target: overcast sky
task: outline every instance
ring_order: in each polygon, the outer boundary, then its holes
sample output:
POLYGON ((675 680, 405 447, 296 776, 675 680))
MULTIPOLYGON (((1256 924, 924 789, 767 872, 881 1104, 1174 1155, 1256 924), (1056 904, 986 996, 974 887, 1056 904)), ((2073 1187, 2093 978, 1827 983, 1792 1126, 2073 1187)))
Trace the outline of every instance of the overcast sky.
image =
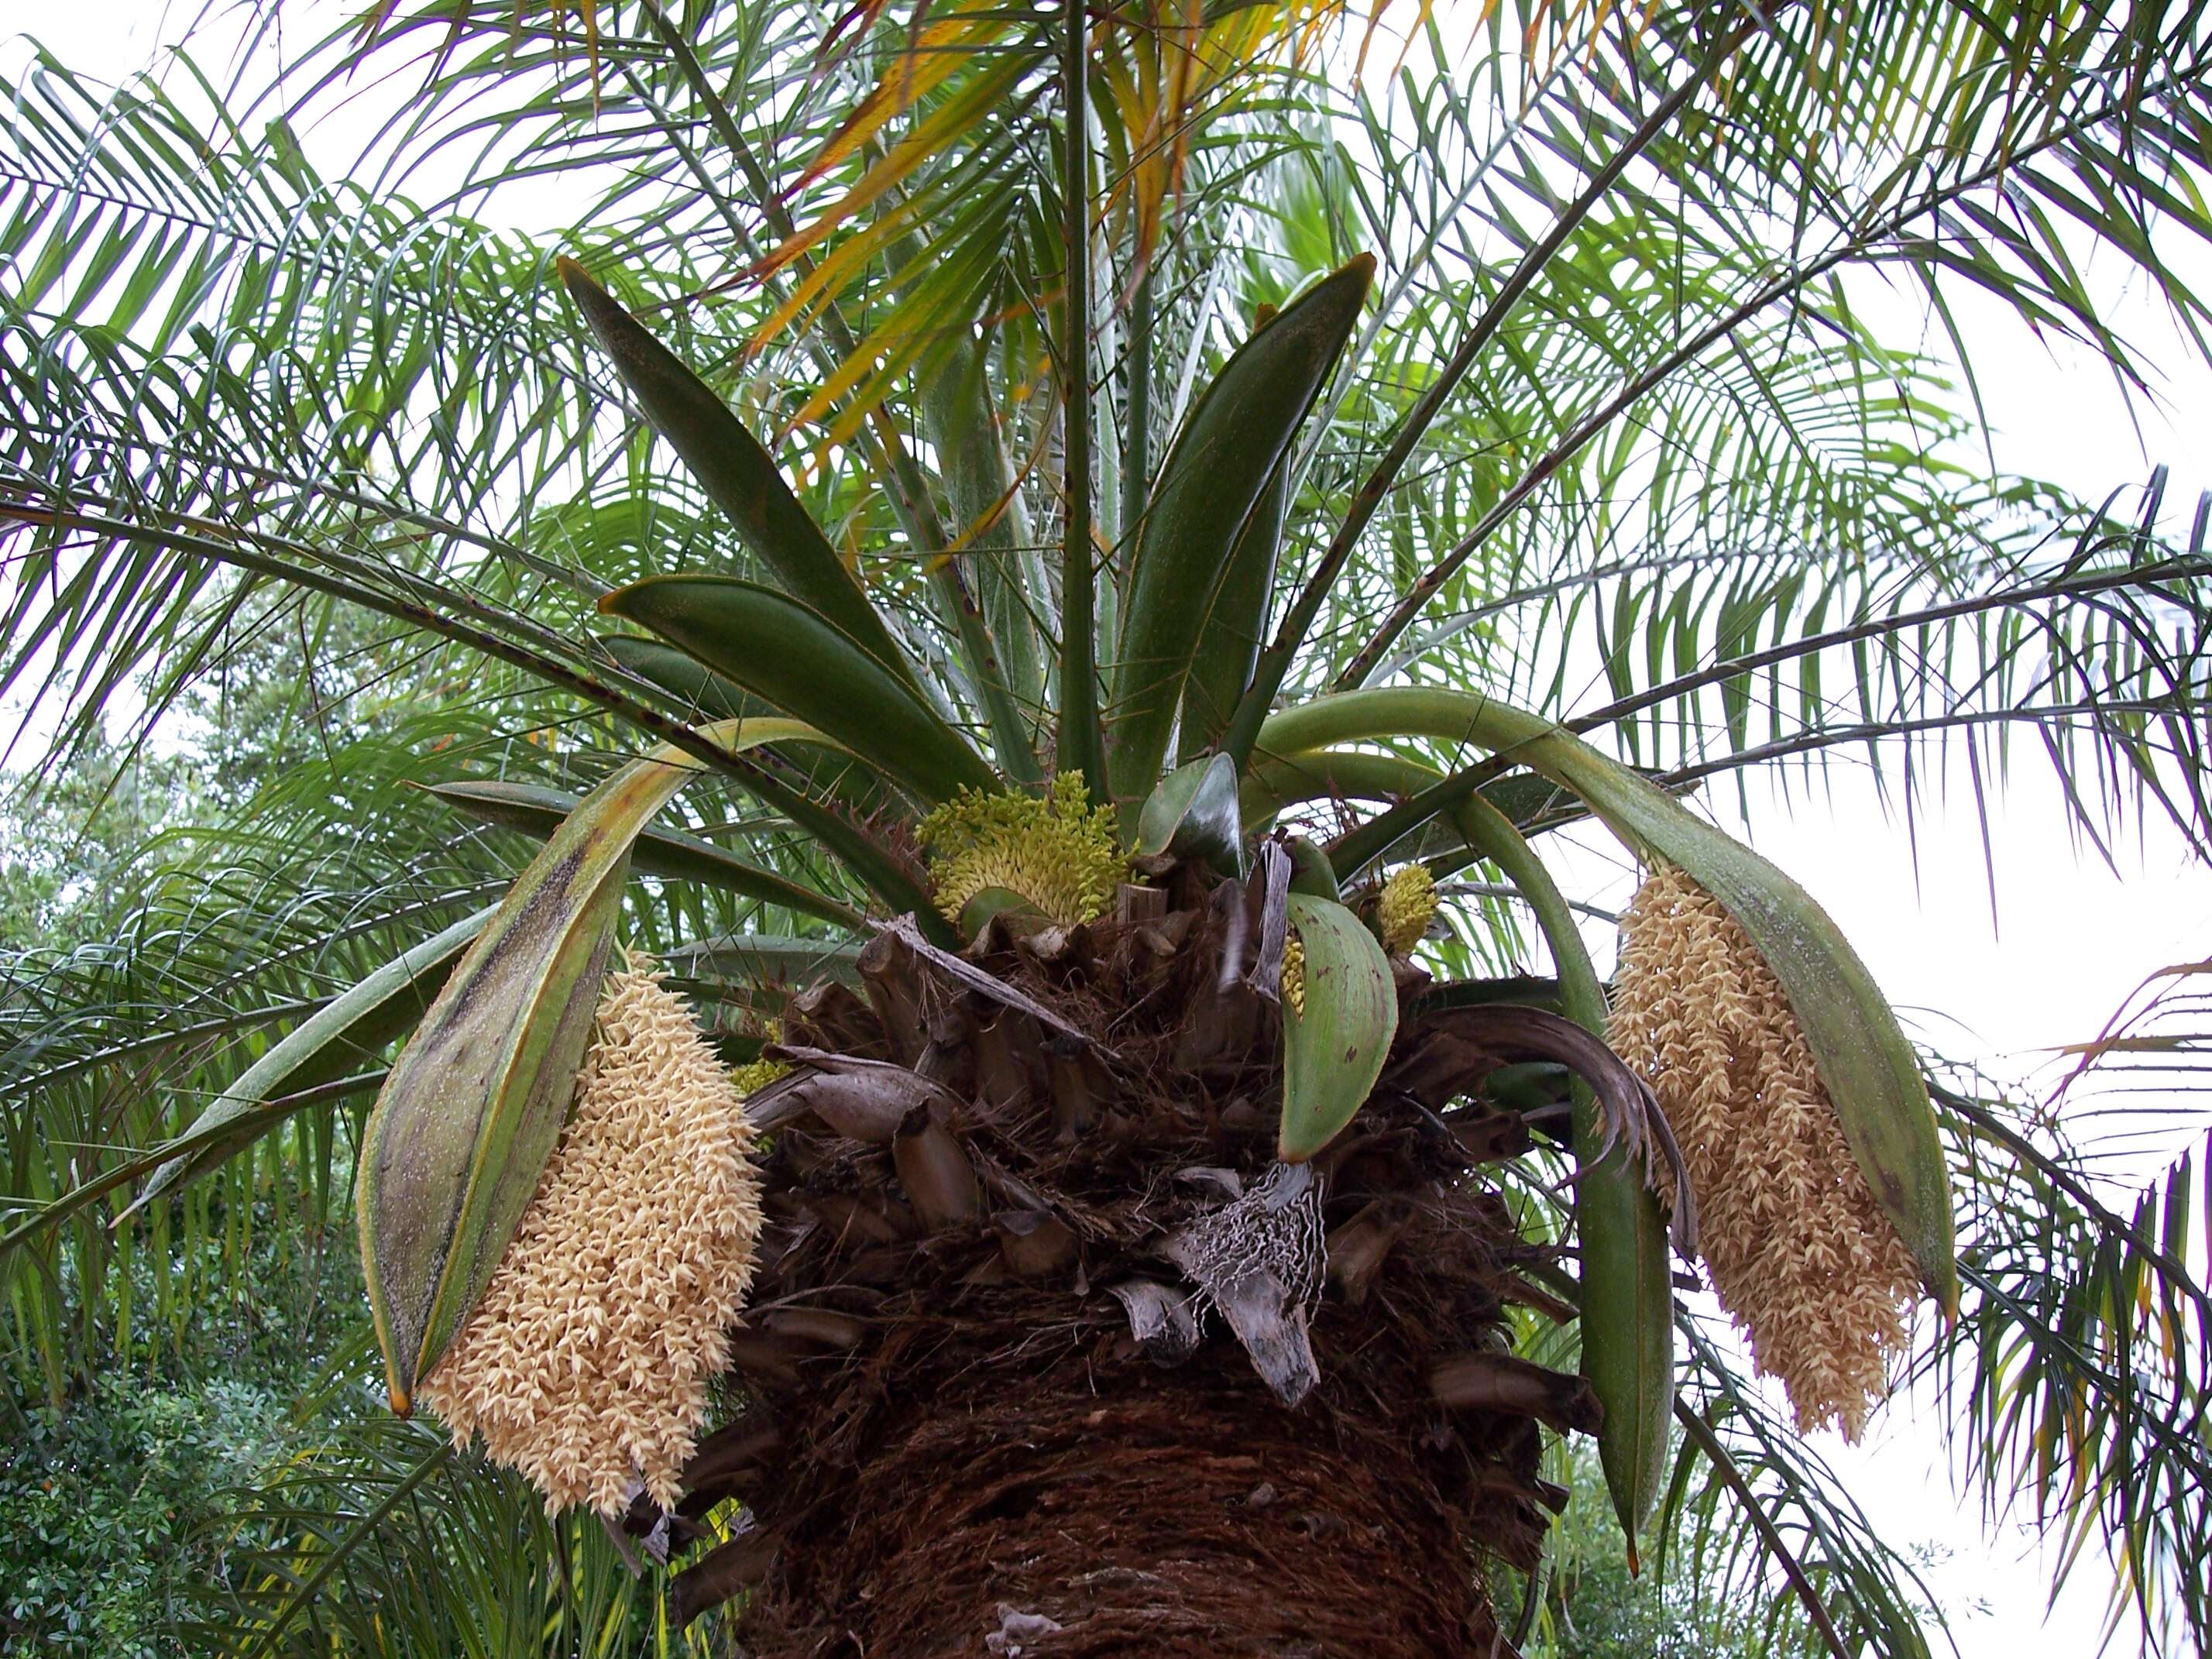
MULTIPOLYGON (((2154 828, 2143 843, 2119 848, 2118 873, 2069 838, 2057 787, 2027 751, 1993 807, 1996 919, 1971 793, 1925 806, 1916 842, 1883 805, 1856 759, 1838 759, 1827 790, 1781 802, 1753 790, 1753 841, 1828 908, 1917 1035, 2003 1075, 2050 1084, 2050 1048, 2094 1036, 2111 1010, 2153 969, 2212 954, 2212 875, 2191 863, 2177 835, 2154 828)), ((1963 295, 1960 311, 1995 422, 1994 458, 1999 471, 2043 478, 2093 500, 2140 485, 2157 462, 2172 469, 2168 520, 2185 524, 2198 490, 2212 484, 2212 380, 2157 307, 2108 263, 2111 323, 2172 367, 2159 406, 2124 398, 2108 371, 2087 352, 2039 338, 1986 295, 1963 295)), ((1923 1402, 1899 1400, 1877 1421, 1866 1448, 1822 1443, 1887 1538, 1950 1552, 1931 1575, 1967 1659, 2020 1659, 2027 1653, 2088 1654, 2102 1628, 2105 1592, 2100 1563, 2087 1562, 2046 1626, 2042 1604, 2049 1574, 2021 1528, 1985 1531, 1948 1474, 1934 1414, 1923 1402)), ((73 68, 111 76, 143 64, 170 29, 198 12, 198 0, 80 0, 71 6, 0 0, 0 33, 27 28, 73 68)), ((1854 285, 1854 301, 1875 316, 1891 344, 1922 343, 1934 356, 1949 354, 1914 306, 1870 278, 1854 285)), ((1586 895, 1601 902, 1626 901, 1625 872, 1605 891, 1606 857, 1582 860, 1586 895)), ((1722 823, 1741 832, 1729 798, 1711 803, 1722 823)), ((2124 1633, 2113 1651, 2132 1651, 2136 1639, 2124 1633)), ((20 54, 0 50, 11 71, 20 54)))

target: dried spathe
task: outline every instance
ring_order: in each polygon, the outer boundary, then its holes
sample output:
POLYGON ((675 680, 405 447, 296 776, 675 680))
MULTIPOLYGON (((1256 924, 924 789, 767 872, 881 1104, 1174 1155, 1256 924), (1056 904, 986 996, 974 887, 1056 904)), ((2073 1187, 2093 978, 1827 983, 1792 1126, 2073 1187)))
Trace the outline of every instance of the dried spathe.
POLYGON ((609 1516, 623 1510, 637 1484, 672 1510, 706 1409, 708 1382, 727 1361, 729 1328, 750 1284, 760 1218, 757 1177, 746 1155, 752 1134, 734 1087, 682 1000, 647 970, 610 976, 570 1116, 535 1194, 472 1319, 422 1389, 459 1443, 479 1432, 492 1459, 518 1468, 545 1497, 549 1510, 582 1502, 609 1516))
POLYGON ((1656 867, 1626 912, 1609 1038, 1618 1053, 1649 1079, 1679 1139, 1697 1203, 1704 1254, 1721 1301, 1748 1335, 1758 1370, 1784 1380, 1802 1431, 1831 1423, 1854 1441, 1887 1386, 1889 1362, 1906 1344, 1905 1317, 1918 1291, 1912 1260, 1853 1158, 1801 1027, 1779 983, 1745 931, 1717 900, 1678 869, 1656 867))

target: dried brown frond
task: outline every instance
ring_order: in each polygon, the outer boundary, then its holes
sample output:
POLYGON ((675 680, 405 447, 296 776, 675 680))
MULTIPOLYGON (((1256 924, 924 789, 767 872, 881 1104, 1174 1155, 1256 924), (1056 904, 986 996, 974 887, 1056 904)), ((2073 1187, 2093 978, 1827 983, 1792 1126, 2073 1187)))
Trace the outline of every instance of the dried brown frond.
POLYGON ((1093 1650, 1182 1656, 1278 1653, 1302 1643, 1380 1658, 1489 1651, 1481 1575, 1497 1560, 1526 1570, 1541 1555, 1540 1424, 1513 1411, 1438 1407, 1434 1369, 1467 1347, 1507 1345, 1504 1293, 1516 1267, 1552 1255, 1521 1238, 1485 1172, 1421 1105, 1380 1091, 1329 1167, 1314 1230, 1338 1236, 1387 1196, 1391 1237, 1362 1262, 1360 1297, 1324 1295, 1310 1309, 1311 1238, 1282 1274, 1317 1378, 1294 1412, 1261 1373, 1231 1314, 1236 1290, 1208 1270, 1248 1258, 1201 1248, 1214 1230, 1239 1220, 1237 1196, 1274 1190, 1281 1060, 1277 1010, 1222 964, 1251 962, 1243 919, 1196 884, 1167 915, 996 937, 964 958, 1050 1012, 1050 1025, 919 954, 894 958, 872 1002, 820 1000, 787 1014, 787 1043, 809 1045, 836 1024, 848 1063, 924 1067, 987 1200, 972 1221, 935 1225, 896 1146, 847 1134, 813 1112, 784 1121, 763 1159, 771 1218, 763 1246, 761 1343, 735 1354, 742 1384, 775 1422, 779 1449, 756 1472, 691 1498, 692 1510, 732 1489, 781 1546, 745 1615, 750 1651, 799 1654, 846 1638, 873 1652, 966 1652, 1003 1600, 1059 1618, 1093 1650), (1343 1559, 1308 1573, 1249 1576, 1285 1514, 1312 1511, 1343 1559), (1191 1307, 1188 1342, 1152 1339, 1122 1292, 1139 1280, 1191 1307), (796 1308, 846 1311, 860 1340, 820 1340, 784 1322, 796 1308), (1200 1592, 1234 1611, 1235 1634, 1169 1620, 1200 1592), (1430 1612, 1385 1629, 1370 1597, 1392 1584, 1430 1612), (1176 1264, 1172 1240, 1200 1244, 1197 1276, 1176 1264))
POLYGON ((665 1508, 673 1506, 707 1407, 708 1382, 728 1361, 728 1328, 750 1284, 760 1214, 758 1180, 747 1155, 752 1134, 738 1093, 683 1001, 648 970, 610 976, 568 1121, 518 1231, 471 1321, 422 1389, 459 1444, 479 1432, 492 1459, 520 1469, 544 1495, 550 1510, 583 1502, 606 1516, 620 1514, 639 1484, 665 1508))
POLYGON ((1784 1382, 1802 1431, 1829 1423, 1856 1441, 1871 1407, 1887 1392, 1890 1360, 1906 1346, 1905 1318, 1918 1291, 1913 1261, 1852 1156, 1802 1030, 1782 988, 1747 934, 1719 902, 1678 868, 1656 867, 1626 911, 1609 1039, 1619 1054, 1649 1079, 1680 1140, 1699 1216, 1704 1254, 1721 1301, 1750 1339, 1756 1368, 1784 1382))

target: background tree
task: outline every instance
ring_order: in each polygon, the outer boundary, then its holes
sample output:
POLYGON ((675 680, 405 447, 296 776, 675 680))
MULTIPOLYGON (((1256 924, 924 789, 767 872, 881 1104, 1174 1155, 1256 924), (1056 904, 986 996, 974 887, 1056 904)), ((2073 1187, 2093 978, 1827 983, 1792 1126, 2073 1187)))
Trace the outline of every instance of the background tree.
MULTIPOLYGON (((1066 29, 1028 9, 826 21, 802 9, 611 8, 581 27, 491 5, 380 10, 266 87, 178 81, 106 100, 50 64, 15 91, 5 364, 14 684, 45 687, 83 742, 135 700, 152 726, 268 626, 343 645, 302 653, 338 687, 276 705, 317 711, 404 685, 392 709, 307 742, 178 851, 101 945, 16 963, 9 1000, 11 1356, 21 1397, 59 1410, 96 1370, 193 1322, 202 1275, 242 1272, 257 1206, 311 1236, 340 1208, 375 1058, 287 1099, 271 1133, 111 1233, 132 1171, 307 1009, 495 896, 517 859, 514 841, 460 835, 410 786, 492 777, 575 793, 697 707, 591 642, 591 605, 614 586, 679 562, 757 568, 674 456, 629 426, 546 269, 557 248, 606 273, 782 456, 950 713, 1016 758, 1070 684, 1066 652, 1121 636, 1123 584, 1100 581, 1095 637, 1041 549, 1127 571, 1165 447, 1245 319, 1365 244, 1382 256, 1380 293, 1282 477, 1288 528, 1258 702, 1382 680, 1474 687, 1564 720, 1675 787, 1847 743, 1966 741, 1994 760, 2011 726, 2033 724, 2092 833, 2156 811, 2201 845, 2202 557, 2022 485, 1976 479, 1945 459, 1971 407, 1926 362, 1883 347, 1853 312, 1848 271, 1876 263, 1945 295, 1971 282, 2140 372, 2078 276, 2088 242, 2142 263, 2193 327, 2202 310, 2157 251, 2205 228, 2196 188, 2206 42, 2196 9, 2081 14, 1903 6, 1832 12, 1491 13, 1468 48, 1425 21, 1415 45, 1455 71, 1340 86, 1325 10, 1114 15, 1090 31, 1087 142, 1066 145, 1066 29), (296 136, 366 75, 400 112, 327 185, 296 136), (549 176, 583 211, 528 235, 498 205, 549 176), (1065 396, 1069 290, 1090 320, 1088 397, 1065 396), (1096 497, 1062 486, 1084 448, 1097 458, 1096 497), (406 674, 343 673, 363 653, 406 674)), ((2069 1470, 2054 1518, 2113 1539, 2148 1615, 2201 1631, 2203 1295, 2182 1251, 2194 1166, 2180 1161, 2124 1222, 2057 1133, 1958 1091, 1946 1102, 1965 1223, 1963 1318, 1922 1352, 1956 1373, 1992 1480, 2069 1470)), ((270 1646, 360 1638, 403 1603, 432 1631, 504 1570, 529 1572, 567 1645, 606 1641, 618 1589, 598 1540, 550 1528, 544 1557, 486 1562, 465 1541, 514 1523, 435 1441, 373 1423, 268 1489, 218 1635, 270 1646)), ((1685 1451, 1657 1525, 1670 1538, 1742 1503, 1770 1524, 1713 1527, 1715 1574, 1773 1589, 1778 1643, 1915 1648, 1909 1579, 1743 1377, 1735 1351, 1686 1309, 1685 1451)), ((689 804, 686 830, 848 906, 869 897, 790 817, 738 789, 689 804)), ((749 893, 672 881, 632 895, 625 929, 647 949, 735 933, 816 935, 807 914, 749 893)), ((1453 772, 1457 749, 1419 735, 1332 760, 1307 821, 1322 830, 1393 761, 1453 772)), ((1512 915, 1473 902, 1430 959, 1458 972, 1524 961, 1512 915)), ((815 766, 814 787, 872 788, 815 766)), ((1425 846, 1447 876, 1471 854, 1425 846)))

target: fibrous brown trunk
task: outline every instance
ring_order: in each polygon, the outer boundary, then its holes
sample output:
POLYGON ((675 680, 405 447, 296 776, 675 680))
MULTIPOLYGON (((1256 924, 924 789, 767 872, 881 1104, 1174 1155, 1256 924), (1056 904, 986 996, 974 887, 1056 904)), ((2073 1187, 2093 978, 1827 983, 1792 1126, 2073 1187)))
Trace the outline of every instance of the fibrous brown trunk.
POLYGON ((746 1621, 751 1647, 762 1656, 848 1654, 904 1659, 995 1652, 1039 1656, 1181 1655, 1433 1659, 1486 1650, 1490 1628, 1461 1512, 1443 1500, 1415 1451, 1394 1433, 1347 1434, 1340 1419, 1283 1408, 1257 1380, 1229 1366, 1121 1376, 1103 1388, 1085 1358, 973 1378, 968 1389, 914 1403, 889 1418, 866 1464, 836 1486, 834 1510, 821 1513, 800 1491, 757 1503, 764 1523, 789 1510, 791 1525, 746 1621))

